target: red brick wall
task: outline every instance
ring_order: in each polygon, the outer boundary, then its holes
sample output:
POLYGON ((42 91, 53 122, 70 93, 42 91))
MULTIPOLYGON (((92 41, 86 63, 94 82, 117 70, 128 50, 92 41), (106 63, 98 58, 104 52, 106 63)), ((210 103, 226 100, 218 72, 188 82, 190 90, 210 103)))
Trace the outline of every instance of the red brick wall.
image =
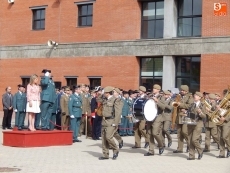
POLYGON ((230 54, 209 54, 211 55, 203 54, 205 55, 201 55, 201 79, 200 77, 201 83, 200 82, 201 86, 200 90, 203 92, 203 91, 212 92, 218 92, 222 93, 223 89, 226 89, 230 83, 230 54))
MULTIPOLYGON (((89 84, 89 80, 86 76, 102 76, 101 82, 103 87, 108 85, 122 88, 127 90, 130 89, 138 89, 139 81, 139 59, 135 57, 127 56, 125 57, 93 57, 65 58, 58 58, 38 59, 22 59, 0 60, 0 69, 1 67, 0 76, 0 95, 4 94, 6 86, 11 86, 13 93, 17 92, 17 85, 21 84, 21 80, 20 76, 23 75, 28 76, 34 74, 41 75, 42 68, 51 69, 54 81, 61 81, 62 85, 66 85, 66 80, 63 76, 78 76, 77 83, 85 83, 89 84), (4 72, 2 69, 4 66, 4 72)), ((0 107, 2 106, 0 101, 0 107)))
POLYGON ((207 36, 229 36, 230 34, 230 0, 203 0, 202 13, 202 36, 206 37, 207 36), (221 3, 219 2, 223 2, 227 3, 227 16, 214 16, 214 3, 221 3))
POLYGON ((56 0, 49 1, 45 0, 23 0, 17 1, 12 5, 8 4, 7 0, 1 1, 0 10, 0 45, 36 44, 46 44, 49 39, 55 40, 60 43, 81 42, 101 41, 118 40, 132 40, 140 38, 140 27, 141 9, 138 0, 96 0, 93 6, 93 27, 87 27, 81 28, 77 27, 77 19, 78 10, 77 5, 73 2, 82 1, 84 0, 60 0, 60 3, 56 0), (32 31, 32 10, 28 7, 37 6, 41 6, 43 5, 48 5, 46 12, 45 30, 41 31, 32 31))

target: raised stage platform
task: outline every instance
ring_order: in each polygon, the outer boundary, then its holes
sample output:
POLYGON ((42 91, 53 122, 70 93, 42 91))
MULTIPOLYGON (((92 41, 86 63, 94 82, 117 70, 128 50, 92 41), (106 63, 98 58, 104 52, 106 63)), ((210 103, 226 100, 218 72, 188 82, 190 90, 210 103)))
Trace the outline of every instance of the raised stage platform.
POLYGON ((63 131, 59 130, 49 131, 42 131, 38 130, 33 132, 24 130, 25 131, 3 131, 3 144, 4 146, 21 147, 40 147, 53 146, 68 145, 72 145, 72 131, 63 131))

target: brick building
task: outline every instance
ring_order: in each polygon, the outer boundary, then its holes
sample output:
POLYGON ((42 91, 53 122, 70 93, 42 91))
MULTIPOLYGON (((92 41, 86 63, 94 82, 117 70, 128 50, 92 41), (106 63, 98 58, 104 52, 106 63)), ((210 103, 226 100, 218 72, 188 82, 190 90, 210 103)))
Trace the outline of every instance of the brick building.
MULTIPOLYGON (((192 91, 199 90, 212 92, 216 91, 220 92, 230 84, 230 72, 229 68, 230 62, 230 15, 224 13, 214 14, 214 3, 220 3, 216 0, 67 0, 16 0, 12 5, 6 0, 2 0, 0 7, 0 95, 4 92, 5 87, 9 85, 13 87, 13 94, 17 89, 17 84, 27 84, 30 75, 35 73, 40 75, 43 68, 51 69, 54 80, 58 86, 65 85, 75 85, 79 83, 87 83, 92 86, 99 85, 105 86, 110 85, 126 89, 137 89, 140 84, 150 88, 156 83, 161 84, 165 90, 185 84, 189 85, 192 91), (57 48, 47 46, 48 39, 58 42, 57 48)), ((225 0, 229 12, 230 0, 225 0)), ((222 9, 227 8, 222 3, 222 9)), ((215 5, 217 10, 219 6, 215 5)))

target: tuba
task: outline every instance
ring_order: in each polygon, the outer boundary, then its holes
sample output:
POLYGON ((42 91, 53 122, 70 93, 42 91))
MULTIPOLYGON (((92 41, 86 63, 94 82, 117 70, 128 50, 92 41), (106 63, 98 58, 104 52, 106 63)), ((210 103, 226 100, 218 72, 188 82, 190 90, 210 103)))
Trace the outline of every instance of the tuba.
POLYGON ((210 114, 211 118, 211 121, 215 123, 217 125, 222 125, 223 123, 224 122, 220 121, 221 117, 225 117, 229 116, 230 110, 230 87, 228 87, 228 90, 225 96, 222 100, 219 105, 220 108, 212 112, 211 116, 210 114))
POLYGON ((174 107, 172 115, 172 129, 176 128, 175 127, 175 123, 177 115, 177 113, 178 109, 177 109, 179 105, 179 103, 181 100, 181 96, 182 95, 178 94, 177 95, 174 102, 172 102, 172 106, 174 107))
MULTIPOLYGON (((211 111, 212 106, 209 104, 207 100, 203 97, 201 100, 201 103, 204 105, 211 111)), ((206 110, 206 114, 210 117, 208 118, 211 118, 211 115, 212 111, 211 113, 207 111, 206 110)))

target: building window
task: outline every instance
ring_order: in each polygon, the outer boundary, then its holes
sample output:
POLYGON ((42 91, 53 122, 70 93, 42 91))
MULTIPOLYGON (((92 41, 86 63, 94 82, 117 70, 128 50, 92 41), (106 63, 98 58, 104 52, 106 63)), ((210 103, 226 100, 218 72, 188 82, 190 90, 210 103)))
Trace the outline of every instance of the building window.
POLYGON ((21 77, 22 82, 22 86, 23 84, 27 89, 27 85, 28 85, 30 81, 30 77, 29 76, 27 77, 21 77))
POLYGON ((93 89, 98 86, 101 86, 101 77, 88 77, 90 82, 90 89, 93 89))
POLYGON ((61 89, 62 86, 60 81, 54 81, 55 87, 56 88, 61 89))
POLYGON ((163 57, 158 57, 154 58, 142 58, 140 59, 141 63, 140 76, 140 85, 142 85, 146 87, 146 89, 151 90, 152 90, 153 85, 156 84, 162 85, 163 66, 163 57))
POLYGON ((178 36, 201 36, 202 15, 202 0, 178 0, 178 36))
POLYGON ((81 5, 78 5, 78 26, 92 26, 93 9, 93 4, 85 4, 81 5))
POLYGON ((163 38, 163 34, 164 12, 164 1, 162 0, 156 0, 152 2, 143 2, 142 5, 142 28, 141 37, 144 39, 159 38, 163 38))
POLYGON ((66 77, 66 85, 70 87, 70 89, 72 89, 74 88, 72 87, 77 85, 77 77, 66 77))
POLYGON ((200 89, 200 57, 176 57, 176 87, 179 88, 180 88, 181 85, 188 85, 191 93, 192 92, 199 91, 200 89))
POLYGON ((45 28, 45 8, 41 8, 43 9, 32 9, 33 15, 33 24, 32 29, 35 30, 44 30, 45 28))

